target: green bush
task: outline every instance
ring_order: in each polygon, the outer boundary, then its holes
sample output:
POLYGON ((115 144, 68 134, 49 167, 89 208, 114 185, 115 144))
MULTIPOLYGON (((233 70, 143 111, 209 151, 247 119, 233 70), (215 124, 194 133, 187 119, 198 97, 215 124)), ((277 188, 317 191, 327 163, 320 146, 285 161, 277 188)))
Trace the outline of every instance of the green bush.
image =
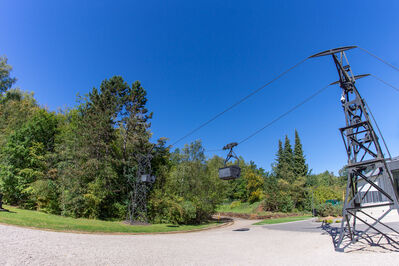
POLYGON ((162 187, 152 193, 150 202, 149 203, 151 210, 149 214, 151 220, 162 219, 162 222, 171 222, 181 224, 199 224, 208 221, 212 214, 214 214, 217 207, 223 200, 224 195, 221 193, 223 186, 222 182, 218 177, 217 168, 207 164, 205 160, 204 151, 201 142, 197 141, 189 145, 186 145, 181 151, 177 151, 173 154, 174 158, 174 164, 167 176, 162 187))
POLYGON ((233 201, 230 205, 230 207, 231 209, 239 207, 241 205, 241 201, 233 201))
POLYGON ((323 204, 328 200, 338 200, 338 201, 342 200, 342 188, 340 187, 320 186, 313 190, 313 194, 314 200, 317 204, 323 204))
POLYGON ((286 193, 279 191, 279 192, 271 194, 266 195, 264 200, 262 201, 261 205, 264 211, 281 212, 292 212, 294 208, 294 203, 291 197, 286 193))
POLYGON ((337 217, 342 215, 342 206, 341 204, 337 205, 333 205, 330 203, 326 203, 322 204, 319 204, 316 208, 316 212, 318 216, 325 217, 330 216, 337 217))
POLYGON ((157 190, 159 191, 155 191, 153 197, 150 199, 148 212, 150 220, 155 223, 169 223, 178 224, 183 221, 183 209, 179 202, 181 200, 176 197, 164 195, 160 193, 161 191, 157 190))

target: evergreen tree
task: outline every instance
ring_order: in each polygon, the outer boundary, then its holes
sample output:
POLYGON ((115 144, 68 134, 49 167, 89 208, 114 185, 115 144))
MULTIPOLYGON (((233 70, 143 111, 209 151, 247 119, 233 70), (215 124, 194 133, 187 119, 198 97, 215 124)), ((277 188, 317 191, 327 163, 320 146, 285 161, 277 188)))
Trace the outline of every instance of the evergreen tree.
POLYGON ((306 177, 308 174, 308 166, 306 163, 305 157, 303 153, 302 144, 301 144, 298 132, 295 129, 295 142, 294 153, 293 162, 294 166, 293 168, 296 178, 301 177, 306 177))
POLYGON ((283 153, 285 162, 289 165, 292 166, 293 164, 293 153, 289 138, 288 137, 286 134, 285 138, 284 149, 283 153))
POLYGON ((273 170, 277 178, 282 178, 281 173, 282 175, 282 171, 283 159, 283 151, 284 151, 282 146, 282 142, 283 141, 279 140, 278 145, 278 151, 276 155, 275 163, 273 166, 273 170))
POLYGON ((281 174, 284 179, 290 182, 294 181, 295 177, 293 169, 294 163, 293 153, 290 141, 287 135, 286 134, 285 139, 283 153, 282 164, 281 169, 282 173, 281 174))
POLYGON ((135 82, 131 87, 119 76, 115 76, 102 82, 99 90, 94 88, 80 105, 78 115, 72 118, 71 131, 72 139, 66 136, 64 140, 72 142, 63 144, 75 148, 69 150, 75 153, 70 164, 63 167, 62 172, 65 186, 62 197, 66 204, 62 204, 64 214, 77 217, 83 216, 95 218, 122 217, 126 214, 127 182, 127 176, 135 172, 136 163, 133 157, 136 153, 148 152, 149 140, 150 134, 148 130, 150 125, 147 121, 151 116, 145 107, 147 100, 145 91, 141 86, 139 82, 135 82))

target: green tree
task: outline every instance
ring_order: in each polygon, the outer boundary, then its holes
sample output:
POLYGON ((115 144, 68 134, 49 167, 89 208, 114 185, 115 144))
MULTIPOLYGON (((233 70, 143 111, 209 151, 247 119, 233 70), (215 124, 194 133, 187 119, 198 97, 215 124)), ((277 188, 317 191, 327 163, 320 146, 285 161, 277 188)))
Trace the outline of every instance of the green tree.
POLYGON ((281 178, 282 178, 282 169, 284 162, 284 154, 283 156, 284 151, 282 146, 282 142, 280 139, 278 142, 278 150, 276 156, 275 162, 273 166, 272 167, 276 177, 281 178))
MULTIPOLYGON (((49 161, 48 156, 54 152, 54 141, 58 130, 57 127, 58 123, 56 115, 43 109, 36 111, 32 118, 8 136, 8 140, 3 150, 2 175, 2 180, 1 184, 5 199, 8 203, 24 205, 30 208, 37 208, 37 203, 34 199, 38 196, 36 187, 44 180, 50 180, 51 176, 48 165, 49 161)), ((52 191, 48 193, 53 198, 44 200, 53 201, 57 191, 52 191)), ((51 203, 55 208, 56 204, 52 201, 51 203)), ((47 206, 41 206, 46 208, 47 206)))
POLYGON ((0 57, 0 93, 4 93, 5 92, 12 87, 12 85, 16 82, 16 78, 9 77, 12 70, 12 66, 11 66, 7 64, 8 60, 6 57, 0 57))
POLYGON ((295 130, 295 143, 293 161, 294 166, 293 167, 294 173, 296 177, 306 177, 308 174, 308 166, 306 163, 305 157, 303 153, 302 145, 297 130, 295 130))
POLYGON ((259 201, 263 198, 263 192, 264 180, 261 175, 258 174, 252 170, 248 170, 250 171, 246 171, 245 175, 242 177, 246 179, 247 183, 246 189, 248 192, 248 200, 251 204, 252 203, 259 201))
POLYGON ((290 211, 294 209, 303 210, 308 207, 306 190, 307 178, 307 166, 304 158, 301 144, 297 133, 295 130, 295 147, 293 152, 288 136, 285 136, 284 147, 279 139, 279 146, 275 163, 273 166, 273 178, 270 177, 265 180, 265 195, 264 206, 266 210, 273 211, 290 211))
POLYGON ((22 127, 22 125, 31 119, 31 118, 39 108, 35 99, 32 93, 23 92, 18 89, 12 89, 7 91, 0 100, 0 146, 4 147, 8 137, 12 132, 22 127))
POLYGON ((157 189, 152 195, 150 202, 150 215, 153 221, 160 222, 170 222, 186 224, 197 224, 208 220, 215 211, 216 207, 223 199, 223 194, 220 193, 223 186, 214 170, 209 168, 205 160, 204 150, 202 146, 201 142, 197 141, 186 146, 181 150, 174 151, 173 157, 173 166, 165 184, 164 191, 157 189))
MULTIPOLYGON (((129 189, 128 182, 128 177, 136 178, 136 155, 142 153, 148 153, 152 145, 149 141, 151 135, 149 131, 150 124, 148 120, 153 116, 146 108, 147 99, 146 92, 137 80, 130 86, 119 76, 115 76, 102 82, 99 89, 93 88, 89 94, 81 99, 77 110, 70 111, 63 127, 64 131, 62 140, 59 144, 59 153, 61 157, 59 165, 62 182, 65 187, 62 192, 62 210, 63 214, 76 217, 108 218, 113 217, 126 217, 127 201, 129 189)), ((161 167, 158 163, 156 171, 160 171, 161 167)), ((159 147, 158 152, 163 148, 159 147)))
POLYGON ((314 200, 316 204, 322 204, 326 203, 327 200, 335 200, 342 201, 343 199, 343 190, 338 187, 320 186, 313 189, 314 196, 314 200))
POLYGON ((279 164, 280 164, 279 168, 280 172, 278 177, 287 180, 288 182, 292 182, 295 180, 294 167, 293 169, 294 164, 292 147, 291 146, 290 141, 287 135, 285 136, 284 147, 282 153, 282 157, 280 160, 279 164))
POLYGON ((291 197, 290 192, 290 184, 285 180, 281 178, 276 178, 275 176, 271 176, 265 180, 265 192, 264 199, 262 202, 262 206, 265 211, 282 212, 291 212, 294 208, 294 203, 291 197))

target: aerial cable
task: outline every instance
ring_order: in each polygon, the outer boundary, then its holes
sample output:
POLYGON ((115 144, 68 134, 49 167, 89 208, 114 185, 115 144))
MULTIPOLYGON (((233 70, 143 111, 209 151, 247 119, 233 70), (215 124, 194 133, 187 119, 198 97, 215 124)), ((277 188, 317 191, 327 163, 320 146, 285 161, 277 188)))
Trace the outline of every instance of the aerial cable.
MULTIPOLYGON (((392 158, 392 157, 385 140, 378 125, 370 108, 366 101, 366 107, 367 107, 374 122, 381 137, 383 141, 385 147, 387 151, 390 158, 391 160, 392 158)), ((374 78, 386 85, 394 89, 399 92, 399 88, 396 87, 391 84, 380 78, 375 75, 371 74, 374 78)))
MULTIPOLYGON (((180 138, 172 144, 172 146, 176 145, 178 143, 189 136, 196 132, 221 116, 225 113, 229 111, 243 102, 269 85, 273 83, 275 81, 279 79, 286 74, 306 61, 309 58, 306 58, 284 71, 267 83, 244 97, 221 112, 217 114, 210 119, 200 125, 180 138)), ((361 47, 356 47, 358 48, 380 61, 389 66, 399 72, 399 68, 395 66, 367 50, 361 47)), ((399 89, 384 81, 373 75, 376 78, 382 82, 398 91, 399 91, 399 89)))
POLYGON ((277 117, 268 123, 264 126, 253 133, 239 142, 238 145, 239 145, 253 137, 262 131, 281 119, 297 109, 318 95, 330 86, 332 84, 328 84, 308 97, 304 100, 299 103, 287 111, 277 117))
MULTIPOLYGON (((318 91, 303 101, 284 113, 279 116, 255 132, 239 142, 238 144, 240 144, 246 141, 260 132, 273 124, 304 104, 319 94, 329 86, 334 84, 329 84, 318 91)), ((385 140, 370 108, 366 102, 366 105, 381 137, 383 141, 385 147, 387 151, 390 158, 392 158, 391 154, 388 148, 385 140)), ((399 88, 396 87, 382 79, 372 74, 369 75, 372 76, 381 82, 399 92, 399 88)), ((210 150, 205 150, 205 152, 209 152, 224 151, 221 149, 214 149, 210 150)))
POLYGON ((389 159, 393 160, 392 159, 392 157, 387 145, 384 137, 383 136, 381 131, 375 118, 374 117, 373 113, 372 112, 366 101, 364 101, 365 104, 374 122, 374 124, 375 124, 380 135, 382 140, 383 140, 384 145, 388 153, 389 157, 389 159))
POLYGON ((207 150, 207 149, 203 151, 205 152, 214 152, 223 151, 223 149, 217 149, 207 150))
POLYGON ((357 47, 368 54, 373 57, 387 65, 399 72, 399 68, 395 66, 383 59, 374 54, 367 50, 361 47, 357 47))
POLYGON ((196 132, 221 116, 232 109, 240 104, 263 89, 279 79, 289 72, 291 71, 306 61, 309 58, 305 58, 281 73, 267 83, 252 92, 239 100, 211 118, 197 127, 186 134, 170 145, 174 146, 175 145, 184 139, 196 132))
MULTIPOLYGON (((294 111, 318 95, 326 89, 333 84, 328 84, 308 97, 307 98, 288 110, 277 117, 268 123, 263 127, 259 129, 250 135, 240 141, 237 145, 239 145, 253 137, 262 131, 275 123, 294 111)), ((205 152, 223 151, 221 150, 223 149, 216 149, 212 150, 205 150, 205 152)))
POLYGON ((399 88, 396 87, 382 79, 372 74, 369 74, 372 76, 376 79, 388 86, 392 88, 398 92, 399 92, 399 88))

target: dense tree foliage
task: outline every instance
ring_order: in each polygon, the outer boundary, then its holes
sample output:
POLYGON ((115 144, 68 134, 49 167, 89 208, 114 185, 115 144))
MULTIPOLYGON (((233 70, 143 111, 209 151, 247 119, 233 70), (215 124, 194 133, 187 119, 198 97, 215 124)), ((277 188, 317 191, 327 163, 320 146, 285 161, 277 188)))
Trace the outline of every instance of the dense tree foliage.
POLYGON ((165 181, 162 187, 155 189, 150 202, 150 207, 154 221, 159 222, 192 223, 199 223, 210 218, 209 215, 213 213, 217 205, 221 203, 224 197, 221 193, 223 185, 222 181, 218 177, 218 172, 216 170, 219 166, 220 161, 216 158, 212 159, 206 162, 204 152, 201 142, 197 141, 186 146, 181 150, 177 149, 171 156, 170 176, 165 181))
POLYGON ((8 64, 7 63, 8 59, 5 57, 0 57, 0 93, 2 93, 6 91, 11 88, 14 83, 16 82, 16 78, 11 77, 10 74, 12 70, 12 67, 8 64))
POLYGON ((128 85, 119 75, 104 80, 98 88, 93 88, 87 95, 78 98, 76 107, 58 112, 52 112, 38 105, 32 94, 11 88, 15 81, 10 75, 12 69, 5 58, 0 58, 0 188, 6 203, 66 216, 108 219, 125 219, 132 190, 131 181, 136 179, 137 161, 138 155, 152 152, 151 169, 157 178, 150 191, 147 203, 149 218, 151 222, 200 223, 209 219, 223 200, 248 202, 252 203, 261 201, 264 210, 289 212, 296 210, 305 211, 330 199, 341 200, 345 177, 339 178, 328 172, 311 176, 304 154, 299 135, 296 130, 294 150, 287 135, 283 143, 279 140, 275 162, 270 173, 251 162, 247 163, 242 157, 229 164, 238 164, 242 170, 240 179, 225 181, 218 179, 218 169, 224 165, 224 159, 218 156, 207 159, 200 141, 196 141, 172 152, 166 144, 166 139, 162 138, 151 144, 151 119, 153 114, 147 108, 147 93, 138 81, 128 85))
MULTIPOLYGON (((207 220, 224 197, 225 184, 218 179, 218 169, 223 163, 221 158, 216 157, 207 161, 201 143, 195 142, 171 153, 164 137, 154 144, 150 142, 151 134, 150 130, 152 113, 147 110, 147 98, 145 90, 138 81, 130 85, 119 76, 104 80, 98 88, 93 88, 87 95, 78 98, 77 107, 56 113, 39 106, 34 99, 34 95, 10 88, 16 79, 10 77, 11 68, 5 58, 1 58, 0 68, 2 92, 0 100, 0 141, 2 145, 0 152, 0 189, 6 203, 66 216, 108 219, 113 218, 125 219, 127 212, 128 200, 132 187, 128 180, 136 180, 137 159, 140 154, 152 153, 152 171, 158 177, 148 197, 149 220, 160 222, 189 223, 200 223, 207 220)), ((253 183, 250 188, 253 193, 258 193, 253 183)))
POLYGON ((270 211, 276 211, 289 212, 294 210, 309 211, 327 200, 342 200, 343 184, 343 178, 339 178, 327 171, 317 175, 312 175, 309 170, 306 162, 298 132, 295 129, 295 145, 293 151, 289 139, 286 135, 284 144, 279 140, 275 163, 272 168, 273 172, 270 177, 265 179, 265 198, 263 202, 264 209, 270 211))

